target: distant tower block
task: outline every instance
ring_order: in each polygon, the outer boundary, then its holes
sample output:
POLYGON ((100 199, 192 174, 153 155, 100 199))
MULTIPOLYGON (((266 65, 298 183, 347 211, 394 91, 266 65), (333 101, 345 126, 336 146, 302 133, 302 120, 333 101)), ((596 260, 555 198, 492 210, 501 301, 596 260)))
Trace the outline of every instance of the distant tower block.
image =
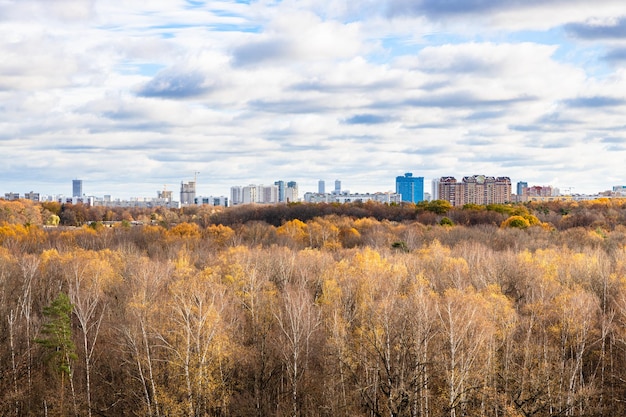
POLYGON ((82 197, 83 193, 83 187, 82 180, 76 179, 72 181, 72 197, 82 197))
POLYGON ((181 204, 186 205, 195 204, 196 190, 196 181, 190 181, 186 183, 181 182, 180 199, 181 204))
POLYGON ((341 194, 341 181, 337 179, 336 181, 335 179, 335 185, 334 194, 341 194))
POLYGON ((173 197, 173 193, 171 190, 167 190, 167 186, 165 184, 163 190, 164 191, 157 191, 157 196, 158 198, 166 201, 171 204, 173 197))
POLYGON ((409 172, 402 176, 396 177, 396 193, 402 195, 402 201, 416 203, 424 200, 424 177, 413 177, 413 174, 409 172))
POLYGON ((325 194, 325 181, 323 180, 319 180, 318 183, 318 193, 321 194, 325 194))

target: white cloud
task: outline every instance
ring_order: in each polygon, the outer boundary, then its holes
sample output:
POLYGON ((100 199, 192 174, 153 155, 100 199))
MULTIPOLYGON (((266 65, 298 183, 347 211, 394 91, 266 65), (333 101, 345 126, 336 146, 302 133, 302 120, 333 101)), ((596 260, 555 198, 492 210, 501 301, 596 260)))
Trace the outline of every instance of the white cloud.
POLYGON ((626 77, 619 65, 621 39, 583 36, 592 24, 615 36, 623 20, 612 0, 601 4, 550 2, 468 2, 463 8, 446 11, 432 1, 412 3, 367 1, 359 4, 335 0, 238 3, 220 0, 197 7, 173 0, 113 2, 37 1, 0 3, 0 110, 0 139, 5 158, 11 162, 0 169, 7 186, 52 193, 72 177, 82 177, 104 190, 110 178, 110 190, 148 196, 168 182, 171 189, 198 170, 204 174, 202 194, 228 193, 229 185, 292 179, 315 188, 317 179, 343 178, 345 187, 363 192, 393 189, 394 176, 409 171, 428 177, 482 173, 547 184, 556 177, 572 186, 577 180, 588 192, 609 188, 624 161, 623 117, 626 77), (148 190, 123 191, 125 178, 130 183, 146 182, 148 190))

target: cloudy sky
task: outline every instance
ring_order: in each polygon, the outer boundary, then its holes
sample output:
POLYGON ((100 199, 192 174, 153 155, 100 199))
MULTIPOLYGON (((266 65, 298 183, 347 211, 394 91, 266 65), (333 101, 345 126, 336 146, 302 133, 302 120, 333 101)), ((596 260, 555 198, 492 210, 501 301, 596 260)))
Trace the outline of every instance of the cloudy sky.
POLYGON ((298 181, 301 193, 317 190, 317 179, 342 180, 343 188, 359 193, 394 190, 396 176, 408 171, 427 180, 443 176, 487 175, 505 176, 534 185, 550 185, 580 193, 593 193, 626 184, 626 13, 623 0, 292 0, 212 1, 186 0, 0 0, 0 191, 71 195, 71 179, 82 178, 86 195, 155 196, 158 189, 179 190, 180 182, 192 180, 197 171, 199 195, 227 195, 231 185, 268 184, 280 179, 298 181))

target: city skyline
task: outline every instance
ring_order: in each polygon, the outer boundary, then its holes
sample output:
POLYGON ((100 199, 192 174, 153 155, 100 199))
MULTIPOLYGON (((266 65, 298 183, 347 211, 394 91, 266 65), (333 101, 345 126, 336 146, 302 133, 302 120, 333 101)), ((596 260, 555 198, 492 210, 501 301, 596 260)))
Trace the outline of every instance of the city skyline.
MULTIPOLYGON (((63 198, 67 199, 76 198, 92 198, 109 200, 158 200, 162 199, 181 203, 184 205, 191 204, 195 198, 224 198, 235 201, 239 198, 233 198, 233 189, 258 188, 276 187, 276 202, 284 202, 287 188, 295 189, 295 195, 300 196, 295 201, 304 201, 302 197, 306 194, 326 194, 330 195, 349 194, 370 194, 385 193, 398 194, 403 202, 411 202, 409 195, 414 195, 414 202, 439 198, 437 187, 441 180, 456 179, 455 175, 442 176, 430 179, 426 179, 409 172, 396 176, 394 180, 395 189, 374 189, 370 187, 363 190, 351 190, 342 186, 342 179, 333 180, 333 189, 321 191, 322 185, 326 181, 321 179, 316 181, 316 188, 304 189, 295 181, 276 180, 265 183, 259 183, 235 184, 231 185, 226 193, 204 192, 197 190, 197 171, 193 180, 180 182, 180 188, 178 192, 164 184, 163 188, 152 194, 115 195, 109 192, 101 194, 90 193, 88 182, 86 193, 83 189, 84 179, 72 179, 70 187, 71 193, 67 194, 63 192, 44 193, 32 188, 28 191, 0 190, 0 199, 3 195, 9 199, 19 198, 32 199, 35 195, 39 198, 63 198), (418 184, 416 189, 407 184, 418 184)), ((528 189, 532 195, 546 194, 562 195, 597 196, 606 192, 618 192, 623 194, 626 185, 615 185, 590 193, 577 193, 574 186, 562 190, 550 184, 530 184, 526 181, 513 181, 508 177, 501 177, 508 181, 511 195, 521 195, 521 189, 528 189)), ((501 179, 493 176, 480 174, 461 175, 458 180, 462 182, 479 178, 501 179)))
POLYGON ((519 2, 496 0, 411 1, 388 0, 351 3, 338 0, 306 1, 137 1, 77 0, 1 2, 0 97, 3 160, 0 166, 0 183, 5 192, 69 193, 66 177, 83 178, 88 195, 151 196, 166 185, 172 191, 198 174, 198 194, 227 195, 232 184, 271 183, 277 178, 290 178, 304 190, 317 190, 318 180, 340 178, 352 191, 393 191, 393 178, 407 170, 428 180, 446 175, 482 173, 589 194, 625 184, 626 134, 622 116, 626 107, 626 14, 621 0, 519 2))

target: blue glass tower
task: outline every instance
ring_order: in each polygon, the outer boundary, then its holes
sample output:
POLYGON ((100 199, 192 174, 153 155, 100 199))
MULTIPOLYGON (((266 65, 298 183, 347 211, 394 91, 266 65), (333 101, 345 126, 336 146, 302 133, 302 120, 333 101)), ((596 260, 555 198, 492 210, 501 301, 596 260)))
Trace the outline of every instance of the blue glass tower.
POLYGON ((405 173, 405 175, 396 177, 396 193, 401 195, 403 202, 411 202, 416 203, 424 200, 424 177, 413 177, 413 173, 405 173))
POLYGON ((72 197, 82 197, 83 193, 82 180, 74 179, 76 180, 72 180, 72 197))

